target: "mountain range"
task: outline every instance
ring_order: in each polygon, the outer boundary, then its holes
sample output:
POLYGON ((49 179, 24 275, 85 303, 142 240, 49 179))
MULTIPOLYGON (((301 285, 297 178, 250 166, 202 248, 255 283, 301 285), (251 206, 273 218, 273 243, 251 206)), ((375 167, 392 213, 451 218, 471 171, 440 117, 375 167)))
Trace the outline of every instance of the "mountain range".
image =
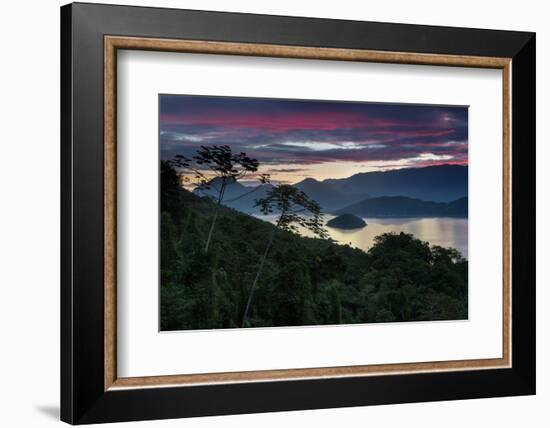
POLYGON ((322 183, 334 187, 343 193, 352 194, 361 194, 368 193, 371 197, 388 196, 404 196, 428 201, 441 202, 449 202, 468 195, 468 166, 443 164, 442 165, 375 172, 359 173, 343 179, 326 179, 322 183))
POLYGON ((451 202, 434 202, 400 196, 385 196, 383 197, 371 198, 343 208, 337 211, 336 214, 351 214, 361 217, 376 217, 374 218, 389 217, 405 218, 416 217, 468 217, 468 197, 463 197, 451 202))
MULTIPOLYGON (((273 185, 268 183, 254 187, 252 186, 245 186, 238 182, 234 182, 227 185, 226 188, 223 201, 223 205, 227 206, 247 214, 259 213, 259 209, 255 208, 255 200, 265 197, 269 190, 273 189, 273 185)), ((199 196, 203 197, 207 196, 217 200, 218 194, 216 189, 221 187, 217 184, 221 179, 216 178, 211 183, 210 189, 203 188, 194 190, 193 193, 199 196)))
MULTIPOLYGON (((309 197, 318 202, 324 212, 340 214, 347 213, 363 216, 391 217, 444 216, 460 217, 467 216, 468 166, 450 165, 441 165, 417 168, 408 168, 377 172, 358 173, 343 179, 327 179, 320 181, 309 177, 295 184, 295 186, 306 193, 309 197)), ((272 187, 269 183, 254 188, 236 182, 227 186, 223 204, 248 214, 259 213, 258 209, 254 207, 256 200, 265 196, 272 187)), ((194 191, 199 196, 217 197, 217 191, 212 188, 208 190, 194 191)))

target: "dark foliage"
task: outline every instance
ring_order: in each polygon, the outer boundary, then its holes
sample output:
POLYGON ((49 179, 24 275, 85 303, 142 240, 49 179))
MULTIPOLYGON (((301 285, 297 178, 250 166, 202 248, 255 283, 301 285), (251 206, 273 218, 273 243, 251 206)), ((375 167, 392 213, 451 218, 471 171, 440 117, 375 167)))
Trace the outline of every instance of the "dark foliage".
POLYGON ((305 193, 292 185, 285 184, 281 184, 274 187, 267 193, 266 197, 256 201, 256 206, 260 207, 261 213, 265 215, 273 213, 274 211, 278 213, 278 218, 272 232, 261 260, 259 269, 250 290, 243 317, 243 327, 248 325, 248 315, 253 294, 274 241, 277 230, 292 232, 299 235, 299 226, 311 231, 314 235, 327 240, 329 237, 327 230, 323 227, 323 216, 321 212, 320 206, 305 193))
POLYGON ((366 222, 360 217, 358 217, 352 214, 345 213, 338 216, 328 221, 327 224, 328 227, 343 229, 358 229, 367 226, 366 222))
MULTIPOLYGON (((214 145, 206 146, 202 145, 193 158, 189 158, 179 154, 172 160, 163 162, 161 168, 170 168, 174 171, 169 176, 177 175, 180 183, 192 184, 196 191, 208 191, 214 189, 215 199, 217 205, 214 209, 207 239, 205 245, 205 252, 208 252, 215 228, 218 215, 219 207, 223 202, 227 187, 251 173, 255 173, 258 169, 259 164, 258 160, 248 157, 245 152, 234 153, 229 145, 214 145), (209 171, 208 175, 203 171, 209 171)), ((269 180, 269 174, 260 174, 258 179, 261 184, 266 184, 269 180)))
MULTIPOLYGON (((467 262, 456 250, 432 247, 408 234, 387 234, 377 237, 375 245, 367 252, 327 240, 301 237, 287 230, 279 230, 258 282, 246 325, 252 327, 462 319, 467 318, 467 262)), ((198 196, 182 188, 172 165, 163 162, 161 169, 161 330, 240 328, 250 288, 258 271, 268 240, 276 226, 223 206, 219 207, 216 237, 207 253, 204 248, 216 203, 209 198, 198 196)))

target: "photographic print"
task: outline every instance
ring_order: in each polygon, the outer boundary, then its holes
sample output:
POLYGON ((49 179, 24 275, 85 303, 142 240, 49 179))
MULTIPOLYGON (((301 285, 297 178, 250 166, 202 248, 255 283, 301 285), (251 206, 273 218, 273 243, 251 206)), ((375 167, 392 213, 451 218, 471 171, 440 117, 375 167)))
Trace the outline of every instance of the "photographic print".
POLYGON ((453 106, 160 94, 159 98, 160 192, 160 331, 328 325, 391 322, 455 320, 468 319, 468 107, 453 106))

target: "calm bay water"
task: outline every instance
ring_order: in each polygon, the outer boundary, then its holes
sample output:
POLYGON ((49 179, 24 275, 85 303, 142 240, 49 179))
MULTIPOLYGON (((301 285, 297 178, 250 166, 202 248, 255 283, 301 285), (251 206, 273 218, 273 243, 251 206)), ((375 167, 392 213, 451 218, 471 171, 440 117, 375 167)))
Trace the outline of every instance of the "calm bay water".
MULTIPOLYGON (((428 242, 433 245, 456 248, 466 259, 468 255, 468 219, 462 218, 364 218, 367 226, 361 229, 346 230, 327 227, 331 238, 342 244, 346 244, 366 251, 373 245, 374 237, 386 233, 392 232, 397 233, 401 232, 410 233, 419 239, 428 242)), ((257 218, 274 222, 278 216, 264 216, 258 215, 257 218)), ((310 232, 302 229, 301 233, 306 236, 313 236, 310 232)), ((325 222, 332 219, 333 215, 324 215, 325 222)))

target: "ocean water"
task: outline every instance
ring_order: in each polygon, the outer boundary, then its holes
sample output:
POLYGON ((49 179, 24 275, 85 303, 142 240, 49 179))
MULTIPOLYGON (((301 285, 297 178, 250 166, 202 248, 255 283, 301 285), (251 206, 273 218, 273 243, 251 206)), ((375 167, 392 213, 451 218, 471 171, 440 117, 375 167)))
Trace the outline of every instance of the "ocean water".
MULTIPOLYGON (((360 229, 346 230, 327 227, 331 238, 340 243, 349 245, 367 251, 373 245, 375 237, 384 233, 397 233, 401 232, 410 233, 420 240, 426 241, 433 245, 456 248, 466 259, 468 255, 468 220, 464 218, 364 218, 367 226, 360 229)), ((275 223, 277 215, 264 216, 257 215, 258 218, 275 223)), ((311 232, 301 229, 301 234, 305 236, 312 236, 311 232)), ((333 215, 324 215, 325 222, 333 218, 333 215)))

